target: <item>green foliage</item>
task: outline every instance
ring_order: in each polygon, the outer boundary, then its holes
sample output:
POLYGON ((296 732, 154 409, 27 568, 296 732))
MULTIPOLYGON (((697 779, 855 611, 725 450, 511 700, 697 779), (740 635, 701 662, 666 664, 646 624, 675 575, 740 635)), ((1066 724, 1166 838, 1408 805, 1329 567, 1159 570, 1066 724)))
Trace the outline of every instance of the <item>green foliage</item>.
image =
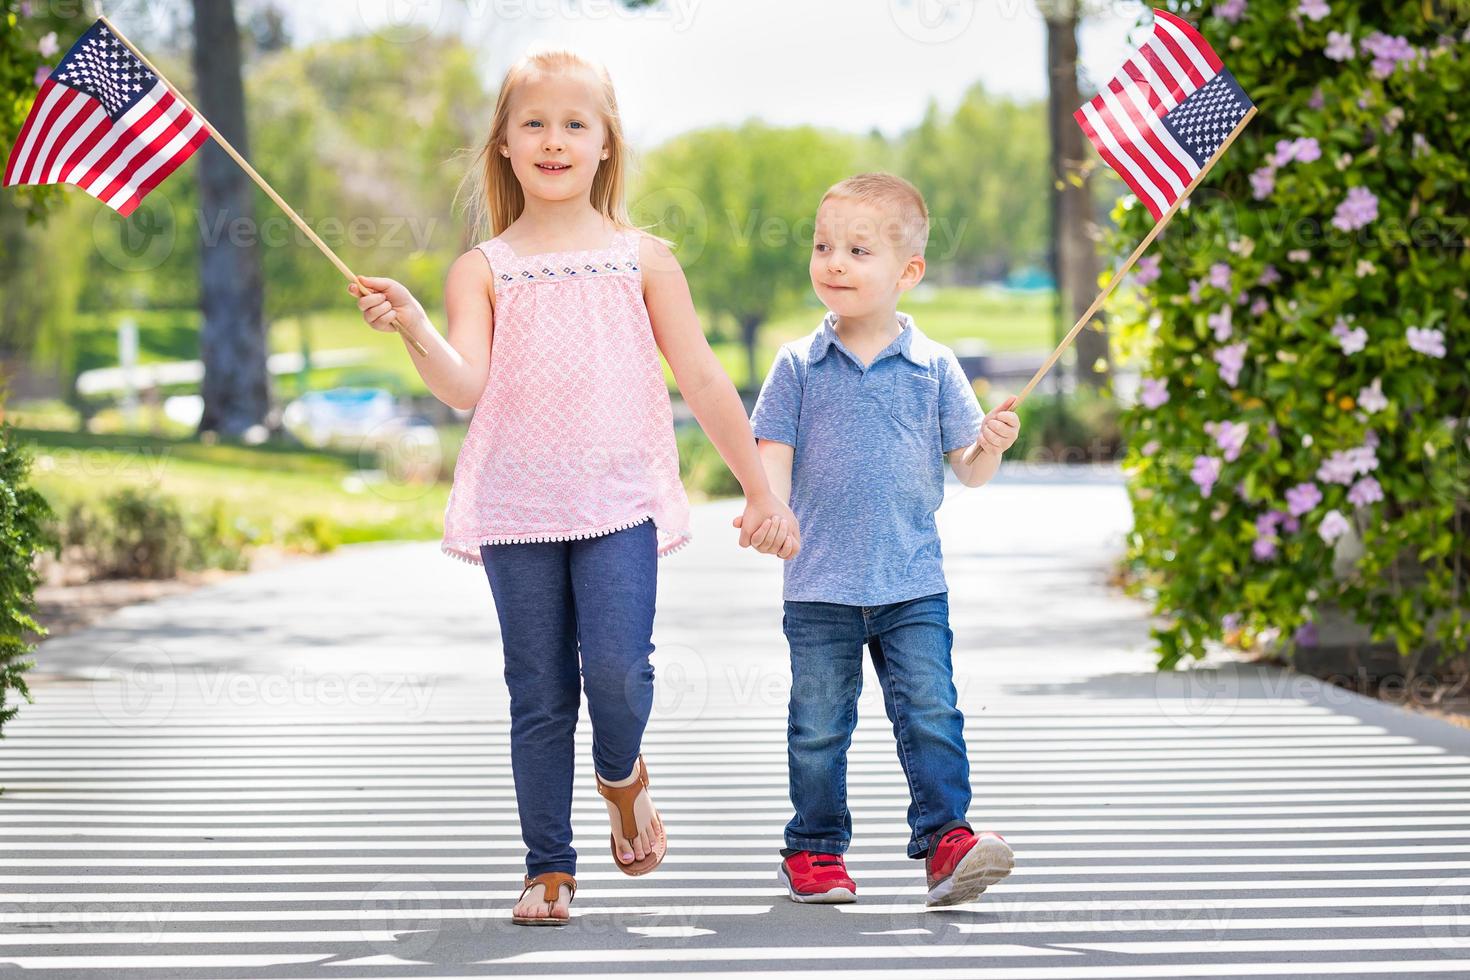
POLYGON ((6 704, 10 691, 16 692, 28 701, 32 700, 22 674, 35 664, 27 658, 34 648, 26 639, 29 633, 44 634, 34 619, 34 592, 39 580, 34 560, 41 551, 55 548, 56 541, 47 524, 54 517, 45 500, 28 482, 29 459, 17 443, 12 426, 0 423, 0 728, 16 714, 19 706, 6 704))
POLYGON ((719 453, 699 426, 692 425, 679 428, 676 433, 679 453, 681 479, 692 497, 698 499, 708 499, 743 495, 743 491, 738 481, 727 467, 719 453))
MULTIPOLYGON (((1140 593, 1152 598, 1165 625, 1155 629, 1161 666, 1170 667, 1238 627, 1246 643, 1282 638, 1287 653, 1312 640, 1313 625, 1325 609, 1339 608, 1406 655, 1460 653, 1467 643, 1467 424, 1470 396, 1464 365, 1470 334, 1467 312, 1470 121, 1463 108, 1470 83, 1470 17, 1464 2, 1330 4, 1329 16, 1315 21, 1298 12, 1298 0, 1250 0, 1234 24, 1212 7, 1199 26, 1260 109, 1259 113, 1152 247, 1158 278, 1113 307, 1123 345, 1140 352, 1145 376, 1167 382, 1168 402, 1128 409, 1130 491, 1137 523, 1127 549, 1140 593), (1386 37, 1404 38, 1417 51, 1390 72, 1375 71, 1373 49, 1386 37), (1351 188, 1376 196, 1377 216, 1356 229, 1341 210, 1351 188), (1444 358, 1411 347, 1409 328, 1442 331, 1444 358), (1322 499, 1292 517, 1287 492, 1304 484, 1314 484, 1322 499), (1238 456, 1216 443, 1225 421, 1249 427, 1238 456), (1234 383, 1216 358, 1233 344, 1243 344, 1243 365, 1234 383), (1217 462, 1221 472, 1207 493, 1190 476, 1217 462), (1315 140, 1321 155, 1292 159, 1296 140, 1315 140), (1227 288, 1209 284, 1216 263, 1229 267, 1227 288), (1234 319, 1226 335, 1220 312, 1228 306, 1234 319)), ((1128 199, 1117 207, 1116 251, 1129 252, 1152 224, 1143 206, 1128 199)))

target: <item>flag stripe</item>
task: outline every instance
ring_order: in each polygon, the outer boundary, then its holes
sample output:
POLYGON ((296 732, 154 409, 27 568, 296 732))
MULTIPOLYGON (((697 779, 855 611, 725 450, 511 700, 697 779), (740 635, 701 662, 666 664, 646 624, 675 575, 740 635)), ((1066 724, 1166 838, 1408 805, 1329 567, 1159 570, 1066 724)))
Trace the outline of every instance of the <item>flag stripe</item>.
MULTIPOLYGON (((13 150, 10 163, 15 169, 16 183, 24 183, 23 175, 28 171, 37 137, 45 128, 45 120, 50 116, 52 108, 63 95, 63 87, 54 83, 48 78, 34 104, 16 144, 19 149, 13 150)), ((8 170, 6 184, 12 183, 8 170)))
POLYGON ((1202 70, 1209 74, 1217 73, 1223 69, 1223 64, 1212 48, 1200 33, 1184 19, 1165 11, 1157 10, 1155 13, 1156 21, 1162 20, 1163 24, 1172 29, 1175 36, 1204 62, 1202 70))
POLYGON ((1157 156, 1131 121, 1126 110, 1109 89, 1104 89, 1105 111, 1098 113, 1106 127, 1125 151, 1153 185, 1163 191, 1165 199, 1174 197, 1182 189, 1182 185, 1157 156))
POLYGON ((75 102, 74 93, 68 89, 62 88, 49 108, 49 114, 43 125, 38 128, 36 140, 28 155, 27 167, 23 174, 23 182, 30 184, 39 183, 39 177, 44 171, 44 165, 54 147, 59 127, 69 122, 75 102))
POLYGON ((1125 63, 1120 70, 1120 76, 1125 74, 1132 84, 1124 87, 1135 89, 1143 93, 1147 101, 1149 111, 1156 117, 1162 115, 1167 109, 1157 90, 1161 88, 1155 80, 1156 77, 1148 67, 1146 60, 1136 55, 1125 63))
POLYGON ((148 128, 163 111, 157 102, 145 102, 138 103, 129 114, 137 113, 136 118, 119 128, 115 123, 112 139, 88 160, 84 160, 73 172, 71 181, 91 193, 90 185, 105 173, 112 163, 139 134, 148 128))
POLYGON ((1141 132, 1155 155, 1176 179, 1176 186, 1182 191, 1194 174, 1191 168, 1194 160, 1177 143, 1143 102, 1136 89, 1130 86, 1124 86, 1116 77, 1108 84, 1116 101, 1127 113, 1134 127, 1141 132))
POLYGON ((31 183, 49 183, 45 176, 50 172, 77 130, 87 118, 90 100, 80 93, 70 92, 48 139, 37 152, 37 163, 31 183))
POLYGON ((1167 50, 1160 50, 1150 41, 1141 46, 1140 51, 1149 65, 1159 77, 1171 103, 1170 109, 1176 107, 1194 87, 1186 84, 1187 80, 1167 50))
POLYGON ((57 181, 70 182, 69 176, 80 163, 88 159, 96 147, 117 132, 100 103, 94 105, 93 117, 95 121, 93 128, 86 134, 83 140, 60 164, 57 181))
POLYGON ((160 138, 166 142, 172 132, 175 118, 185 111, 183 104, 167 92, 158 102, 162 110, 159 116, 133 140, 127 146, 98 181, 96 197, 100 200, 107 201, 126 183, 134 160, 151 151, 160 138))
POLYGON ((1197 88, 1205 82, 1207 77, 1199 71, 1186 53, 1181 49, 1166 25, 1160 20, 1156 18, 1155 23, 1154 36, 1161 50, 1167 50, 1182 69, 1190 82, 1189 91, 1197 88))
POLYGON ((107 116, 101 106, 89 100, 86 109, 76 120, 77 128, 65 144, 59 148, 54 161, 44 176, 43 183, 55 183, 59 181, 75 159, 78 152, 95 141, 105 129, 107 125, 107 116))
POLYGON ((208 140, 211 134, 201 123, 197 131, 184 147, 177 152, 170 160, 142 182, 131 197, 118 209, 123 216, 131 214, 151 190, 182 164, 208 140))
POLYGON ((1085 133, 1103 158, 1148 208, 1156 221, 1165 210, 1156 203, 1157 192, 1130 164, 1125 163, 1121 151, 1117 149, 1110 133, 1093 118, 1094 111, 1090 103, 1074 114, 1085 133))
POLYGON ((185 160, 197 145, 198 134, 204 130, 198 117, 190 117, 183 128, 173 127, 150 147, 150 161, 134 172, 118 192, 108 199, 107 203, 124 214, 132 211, 122 212, 121 206, 131 201, 136 206, 134 199, 141 200, 140 189, 143 183, 163 169, 165 176, 185 160), (180 158, 180 152, 189 151, 180 158))

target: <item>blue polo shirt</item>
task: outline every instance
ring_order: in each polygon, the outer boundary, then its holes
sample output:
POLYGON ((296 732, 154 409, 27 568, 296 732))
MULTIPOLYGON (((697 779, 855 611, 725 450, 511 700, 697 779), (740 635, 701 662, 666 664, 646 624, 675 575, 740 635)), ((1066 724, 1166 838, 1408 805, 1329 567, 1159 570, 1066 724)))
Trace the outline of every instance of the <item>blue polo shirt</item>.
POLYGON ((834 328, 836 315, 829 312, 814 333, 781 346, 752 413, 754 436, 794 446, 790 505, 800 524, 802 548, 796 558, 783 563, 783 599, 872 606, 948 591, 934 514, 944 498, 945 453, 975 442, 984 418, 977 397, 952 351, 922 334, 907 313, 897 313, 902 332, 866 366, 839 339, 834 328))

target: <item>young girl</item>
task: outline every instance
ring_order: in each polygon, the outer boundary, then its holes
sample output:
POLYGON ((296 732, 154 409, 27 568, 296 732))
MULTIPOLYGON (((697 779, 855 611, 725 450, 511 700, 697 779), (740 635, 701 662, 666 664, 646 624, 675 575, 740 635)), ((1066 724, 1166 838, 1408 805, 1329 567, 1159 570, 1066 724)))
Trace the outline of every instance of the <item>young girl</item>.
POLYGON ((471 173, 477 234, 494 235, 454 261, 446 281, 447 339, 436 331, 419 302, 394 279, 362 277, 370 292, 349 286, 368 324, 418 339, 430 353, 410 356, 432 393, 451 406, 475 411, 455 468, 441 549, 485 569, 500 622, 510 703, 512 769, 528 873, 511 919, 518 924, 565 924, 576 885, 570 814, 580 679, 588 699, 597 790, 607 799, 614 862, 627 875, 650 872, 667 853, 663 823, 651 800, 640 745, 652 702, 651 638, 658 560, 689 542, 688 501, 680 481, 670 402, 658 356, 661 351, 695 417, 742 486, 747 504, 737 520, 742 548, 761 532, 759 549, 789 559, 799 550, 795 517, 768 484, 742 402, 702 334, 683 271, 665 243, 632 227, 623 199, 627 149, 611 80, 605 69, 563 49, 527 54, 508 71, 499 92, 491 128, 471 173))

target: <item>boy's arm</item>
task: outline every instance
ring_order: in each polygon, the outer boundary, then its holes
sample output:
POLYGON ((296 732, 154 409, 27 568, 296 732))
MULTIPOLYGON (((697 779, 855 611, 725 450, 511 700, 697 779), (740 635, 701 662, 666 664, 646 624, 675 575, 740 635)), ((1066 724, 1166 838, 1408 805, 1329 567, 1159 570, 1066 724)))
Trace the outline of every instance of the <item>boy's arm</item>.
POLYGON ((757 439, 758 449, 764 469, 773 492, 779 500, 789 505, 794 454, 794 447, 777 441, 762 439, 757 439))
POLYGON ((953 450, 947 454, 950 465, 958 479, 967 487, 977 487, 989 481, 998 471, 1004 453, 1016 440, 1018 433, 1018 416, 1011 410, 1017 399, 1013 395, 985 416, 982 422, 979 435, 973 444, 953 450))

